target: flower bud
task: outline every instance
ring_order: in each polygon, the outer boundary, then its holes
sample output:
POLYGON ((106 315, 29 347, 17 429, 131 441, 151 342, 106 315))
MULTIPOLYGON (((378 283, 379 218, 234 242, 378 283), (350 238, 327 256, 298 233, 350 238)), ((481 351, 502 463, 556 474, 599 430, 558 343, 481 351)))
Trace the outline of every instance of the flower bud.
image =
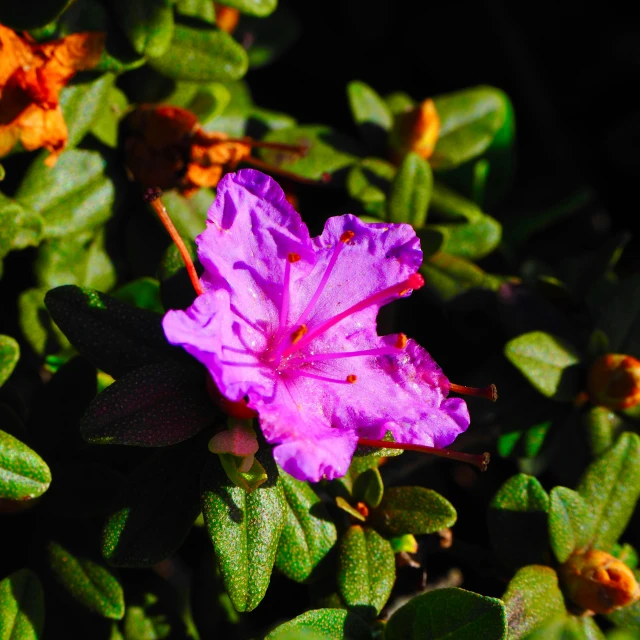
POLYGON ((590 550, 585 552, 574 553, 560 569, 560 573, 567 594, 571 600, 584 609, 593 611, 597 613, 606 614, 632 603, 640 597, 640 588, 632 571, 622 562, 608 553, 597 550, 590 550))
POLYGON ((622 354, 606 354, 598 358, 591 366, 588 376, 588 389, 591 401, 595 404, 616 410, 628 408, 640 403, 640 361, 631 356, 622 354))
POLYGON ((427 99, 415 108, 396 116, 392 130, 390 134, 389 143, 393 160, 399 162, 408 152, 414 152, 426 159, 432 155, 437 142, 440 129, 440 120, 433 99, 427 99))

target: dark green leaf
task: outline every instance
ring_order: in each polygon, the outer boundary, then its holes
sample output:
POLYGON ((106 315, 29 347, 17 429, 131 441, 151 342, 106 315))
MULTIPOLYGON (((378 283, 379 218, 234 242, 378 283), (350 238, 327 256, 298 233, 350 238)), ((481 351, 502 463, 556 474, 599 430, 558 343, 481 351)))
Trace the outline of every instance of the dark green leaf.
POLYGON ((384 630, 384 640, 446 640, 505 640, 507 632, 507 623, 504 604, 498 599, 482 596, 472 592, 457 588, 442 588, 415 597, 391 616, 384 630))
POLYGON ((589 543, 592 530, 593 513, 589 504, 576 492, 564 487, 555 487, 550 494, 549 523, 549 534, 550 544, 560 564, 564 563, 573 552, 584 547, 589 543))
POLYGON ((619 438, 615 446, 587 467, 580 481, 577 491, 590 506, 595 515, 590 527, 585 535, 597 549, 610 550, 625 529, 633 513, 637 501, 640 496, 640 438, 636 433, 625 432, 619 438))
POLYGON ((388 599, 395 581, 395 558, 390 543, 379 535, 375 530, 357 525, 352 525, 339 542, 337 578, 339 592, 347 606, 351 607, 366 617, 371 618, 380 613, 388 599))
POLYGON ((186 198, 175 191, 169 191, 163 195, 163 201, 168 211, 171 211, 171 217, 178 231, 183 238, 193 239, 198 235, 204 231, 208 210, 215 198, 215 193, 209 189, 200 189, 192 198, 186 198))
POLYGON ((41 636, 44 623, 44 593, 38 577, 30 569, 21 569, 0 581, 0 640, 38 640, 41 636))
POLYGON ((349 171, 346 178, 346 186, 350 197, 361 203, 365 211, 382 219, 386 219, 387 215, 386 208, 386 201, 391 182, 396 172, 396 168, 389 162, 376 158, 363 158, 359 163, 354 165, 349 171))
POLYGON ((427 211, 431 197, 433 185, 433 177, 429 164, 416 153, 411 152, 404 157, 392 182, 388 202, 388 214, 390 222, 401 223, 409 223, 416 227, 422 227, 426 221, 427 211))
POLYGON ((149 567, 166 559, 178 549, 188 534, 201 509, 200 500, 199 475, 206 449, 201 437, 189 442, 161 450, 136 469, 124 483, 105 524, 102 541, 102 554, 114 566, 134 567, 149 567))
POLYGON ((61 155, 54 167, 47 167, 43 161, 43 155, 38 155, 27 171, 15 197, 19 204, 40 214, 44 220, 44 237, 58 237, 91 229, 106 222, 111 215, 114 199, 114 183, 105 175, 106 159, 97 152, 71 149, 61 155))
POLYGON ((612 446, 616 439, 618 433, 623 428, 624 422, 620 415, 605 407, 594 406, 588 408, 583 417, 584 424, 587 432, 587 438, 591 451, 594 456, 599 456, 612 446))
POLYGON ((48 488, 51 482, 51 474, 49 468, 42 458, 26 445, 4 431, 0 431, 0 498, 12 500, 30 500, 43 494, 48 488))
POLYGON ((549 497, 536 478, 523 474, 517 474, 506 481, 492 499, 488 514, 488 525, 492 546, 495 552, 509 568, 515 568, 529 564, 544 564, 547 559, 547 514, 549 507, 549 497))
POLYGON ((526 636, 526 640, 605 640, 605 636, 596 623, 593 618, 583 616, 579 617, 562 614, 550 620, 541 627, 536 629, 530 634, 526 636))
POLYGON ((397 91, 399 92, 394 92, 384 97, 385 102, 394 116, 404 113, 413 109, 417 104, 415 100, 405 92, 397 91))
POLYGON ((308 611, 297 617, 277 627, 266 636, 264 640, 370 640, 372 636, 369 626, 359 615, 344 609, 318 609, 308 611))
POLYGON ((285 473, 281 473, 280 478, 285 500, 285 524, 279 542, 275 561, 276 567, 291 579, 300 582, 307 581, 321 562, 327 555, 337 540, 336 528, 321 500, 308 483, 299 481, 285 473))
POLYGON ((509 361, 517 368, 540 393, 557 401, 568 401, 573 400, 579 391, 581 381, 580 356, 575 348, 562 339, 547 333, 536 331, 523 334, 511 340, 505 345, 504 352, 509 361))
POLYGON ((16 340, 10 336, 4 335, 0 335, 0 387, 5 383, 13 371, 20 357, 20 349, 16 340))
POLYGON ((497 446, 499 454, 504 457, 508 457, 533 458, 539 454, 548 433, 552 425, 552 421, 548 421, 525 428, 505 433, 499 436, 497 446))
POLYGON ((217 414, 216 410, 205 389, 205 377, 200 369, 186 367, 171 359, 161 363, 146 365, 125 375, 108 387, 92 402, 82 419, 80 427, 82 437, 89 442, 96 444, 118 444, 153 447, 161 447, 179 443, 193 436, 207 426, 212 424, 217 414))
POLYGON ((71 4, 72 0, 28 0, 21 2, 4 2, 0 4, 0 23, 17 30, 32 29, 46 25, 54 20, 71 4))
POLYGON ((22 292, 18 299, 19 320, 22 333, 35 353, 41 355, 58 352, 71 346, 66 338, 51 320, 44 301, 46 291, 38 288, 31 288, 22 292))
POLYGON ((108 73, 91 82, 79 83, 67 87, 60 93, 60 105, 68 131, 68 147, 72 147, 77 145, 99 117, 104 108, 105 101, 113 87, 115 76, 108 73))
POLYGON ((248 60, 246 52, 228 33, 212 27, 205 27, 205 23, 201 23, 202 27, 197 29, 177 21, 169 49, 161 56, 148 59, 151 66, 169 78, 197 82, 206 82, 236 80, 244 76, 248 68, 248 60))
POLYGON ((277 7, 277 0, 225 0, 224 5, 234 8, 242 13, 259 17, 265 17, 271 14, 277 7))
POLYGON ((96 291, 70 285, 59 287, 46 293, 45 303, 54 320, 80 353, 99 368, 116 378, 123 374, 145 365, 163 362, 174 353, 164 337, 159 314, 139 309, 96 291))
POLYGON ((417 234, 420 239, 420 246, 425 259, 443 251, 448 239, 448 230, 442 226, 438 227, 428 225, 416 230, 417 234))
POLYGON ((104 566, 84 557, 76 557, 56 542, 50 542, 47 546, 47 550, 49 565, 53 573, 64 589, 77 601, 92 612, 106 618, 119 620, 124 616, 125 608, 123 590, 116 578, 104 566))
POLYGON ((168 0, 136 0, 132 2, 128 0, 114 0, 113 5, 121 27, 133 48, 140 55, 155 57, 163 55, 167 50, 171 42, 174 29, 173 10, 172 3, 168 0))
POLYGON ((144 277, 133 281, 114 291, 112 295, 122 301, 142 309, 146 309, 161 314, 165 312, 160 298, 160 284, 157 280, 148 277, 144 277))
POLYGON ((381 97, 368 85, 360 81, 352 81, 347 86, 347 94, 352 115, 355 122, 358 127, 363 138, 373 149, 384 151, 386 143, 387 133, 392 128, 393 116, 390 109, 381 97))
POLYGON ((479 156, 488 149, 503 126, 512 126, 512 108, 506 94, 496 88, 485 86, 481 86, 436 97, 434 100, 441 123, 439 138, 433 155, 429 161, 435 169, 450 169, 479 156))
POLYGON ((365 502, 369 507, 374 508, 379 506, 382 500, 384 491, 384 487, 381 475, 377 466, 365 470, 356 476, 353 486, 353 495, 356 500, 365 502))
MULTIPOLYGON (((179 251, 175 245, 171 244, 164 254, 158 268, 158 277, 160 281, 160 293, 162 305, 166 309, 187 309, 195 299, 196 295, 179 251)), ((185 243, 190 256, 197 268, 198 263, 195 243, 187 238, 185 243)))
POLYGON ((456 510, 446 499, 436 492, 422 487, 393 487, 386 490, 380 506, 371 513, 370 522, 375 528, 386 536, 396 536, 409 533, 414 534, 429 534, 453 525, 457 518, 456 510))
POLYGON ((502 599, 505 603, 509 630, 509 638, 515 640, 519 639, 551 618, 566 611, 563 596, 558 585, 558 578, 556 573, 551 567, 536 565, 530 565, 519 570, 511 580, 502 599))
POLYGON ((272 131, 265 136, 264 140, 270 142, 276 142, 300 146, 308 150, 304 156, 294 152, 262 149, 260 154, 268 164, 284 169, 302 177, 319 181, 323 180, 324 174, 332 174, 345 169, 357 162, 360 150, 357 144, 349 138, 323 125, 305 125, 272 131))
POLYGON ((236 611, 252 611, 261 601, 268 587, 282 529, 286 520, 285 501, 281 483, 270 479, 251 493, 231 484, 218 461, 211 456, 202 478, 203 510, 206 527, 213 545, 226 590, 236 611))

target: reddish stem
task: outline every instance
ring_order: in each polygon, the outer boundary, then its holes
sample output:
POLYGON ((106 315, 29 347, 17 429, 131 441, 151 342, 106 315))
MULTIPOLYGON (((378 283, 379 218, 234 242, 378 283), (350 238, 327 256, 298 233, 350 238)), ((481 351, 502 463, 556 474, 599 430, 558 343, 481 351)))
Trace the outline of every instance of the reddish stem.
POLYGON ((463 395, 480 397, 496 402, 498 398, 497 387, 493 384, 489 385, 488 387, 482 388, 469 387, 452 383, 449 384, 450 391, 463 395))

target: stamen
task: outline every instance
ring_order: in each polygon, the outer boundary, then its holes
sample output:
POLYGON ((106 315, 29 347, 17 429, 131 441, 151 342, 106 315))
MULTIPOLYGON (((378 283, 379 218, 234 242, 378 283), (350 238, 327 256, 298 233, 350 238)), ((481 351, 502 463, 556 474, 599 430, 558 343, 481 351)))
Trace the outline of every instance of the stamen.
POLYGON ((406 334, 402 333, 399 333, 397 337, 397 342, 396 340, 395 348, 399 349, 403 349, 406 347, 408 339, 407 338, 406 334))
POLYGON ((297 370, 295 375, 300 375, 306 377, 316 380, 327 382, 342 384, 353 384, 357 380, 356 376, 352 374, 348 375, 345 379, 341 379, 318 375, 304 370, 297 370))
POLYGON ((344 243, 345 244, 347 243, 355 237, 355 233, 352 231, 347 230, 349 231, 344 231, 340 238, 340 242, 344 243))
POLYGON ((348 374, 345 381, 351 384, 355 383, 357 380, 357 376, 354 374, 348 374))
POLYGON ((481 471, 486 471, 490 460, 490 454, 486 452, 482 454, 468 454, 461 452, 421 445, 393 442, 364 438, 358 438, 358 444, 363 446, 379 448, 386 448, 416 451, 442 457, 464 462, 474 465, 481 471))
POLYGON ((143 199, 152 206, 177 248, 185 265, 189 277, 197 295, 202 295, 204 291, 198 277, 198 275, 188 250, 170 218, 168 213, 164 205, 160 199, 162 192, 160 188, 148 188, 143 195, 143 199))
POLYGON ((458 394, 484 398, 496 403, 498 397, 497 389, 494 383, 488 386, 489 387, 481 388, 469 387, 450 383, 449 387, 451 391, 458 394))
POLYGON ((416 273, 411 275, 407 280, 387 288, 374 294, 327 320, 323 323, 313 329, 301 340, 295 346, 291 345, 282 353, 282 357, 286 357, 296 350, 305 346, 311 342, 314 338, 323 333, 341 321, 345 318, 374 304, 385 301, 391 296, 400 295, 410 290, 419 289, 424 285, 424 280, 421 275, 416 273))
POLYGON ((302 324, 292 333, 291 340, 293 344, 294 344, 300 341, 305 334, 306 334, 308 330, 306 325, 302 324))

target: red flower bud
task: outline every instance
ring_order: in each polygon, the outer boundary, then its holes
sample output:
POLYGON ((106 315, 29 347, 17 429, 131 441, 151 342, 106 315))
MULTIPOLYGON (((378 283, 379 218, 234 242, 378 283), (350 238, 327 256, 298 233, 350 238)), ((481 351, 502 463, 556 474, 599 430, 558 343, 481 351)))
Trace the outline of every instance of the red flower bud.
POLYGON ((606 354, 598 358, 591 366, 588 376, 588 389, 591 401, 595 404, 603 406, 614 410, 632 407, 640 402, 640 361, 631 356, 620 354, 606 354))

